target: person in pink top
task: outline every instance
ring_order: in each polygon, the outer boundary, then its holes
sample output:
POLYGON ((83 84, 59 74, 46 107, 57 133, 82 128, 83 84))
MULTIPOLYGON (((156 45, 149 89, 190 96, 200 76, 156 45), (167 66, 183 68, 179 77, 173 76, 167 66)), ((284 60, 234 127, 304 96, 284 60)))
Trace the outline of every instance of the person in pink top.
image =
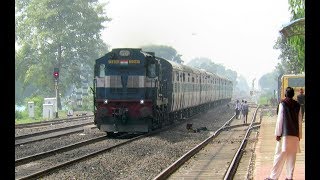
POLYGON ((273 166, 270 173, 269 177, 264 180, 270 180, 277 179, 280 177, 284 164, 286 164, 286 180, 290 180, 293 179, 293 174, 295 165, 296 157, 296 153, 300 153, 300 140, 302 137, 302 117, 300 105, 298 102, 293 99, 294 94, 294 90, 291 86, 286 88, 285 98, 280 102, 279 107, 275 130, 275 135, 277 143, 274 157, 273 166))

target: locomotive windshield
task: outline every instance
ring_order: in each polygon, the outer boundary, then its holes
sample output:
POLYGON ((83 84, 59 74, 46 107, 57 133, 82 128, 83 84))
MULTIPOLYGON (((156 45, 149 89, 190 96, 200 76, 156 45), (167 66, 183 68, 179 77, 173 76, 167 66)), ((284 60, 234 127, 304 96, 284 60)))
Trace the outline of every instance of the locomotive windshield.
POLYGON ((147 72, 148 72, 147 76, 151 78, 155 78, 156 76, 156 65, 153 61, 153 63, 151 63, 148 65, 147 72))
MULTIPOLYGON (((96 97, 102 99, 106 97, 109 99, 144 99, 144 83, 145 79, 143 77, 145 76, 146 72, 145 68, 139 60, 107 60, 107 61, 103 59, 96 64, 95 76, 97 85, 96 88, 96 97), (128 62, 128 64, 122 65, 121 62, 128 62)), ((151 74, 156 74, 156 67, 150 67, 151 74)))
POLYGON ((100 64, 99 71, 100 69, 99 73, 99 77, 104 77, 105 75, 105 64, 100 64))
POLYGON ((295 87, 304 87, 305 85, 305 79, 304 77, 302 78, 292 78, 288 79, 288 86, 295 87))

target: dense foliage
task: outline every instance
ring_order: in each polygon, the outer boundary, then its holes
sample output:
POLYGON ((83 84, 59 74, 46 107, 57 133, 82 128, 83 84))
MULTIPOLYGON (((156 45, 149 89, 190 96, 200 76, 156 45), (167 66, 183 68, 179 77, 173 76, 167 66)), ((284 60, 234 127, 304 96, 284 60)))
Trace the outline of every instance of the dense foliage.
POLYGON ((234 93, 235 92, 242 94, 248 94, 249 92, 249 87, 247 83, 247 81, 244 77, 240 75, 238 77, 238 73, 237 72, 230 69, 226 69, 223 65, 214 63, 214 61, 208 58, 204 57, 199 57, 191 60, 187 65, 200 69, 203 69, 209 72, 219 75, 219 76, 227 78, 233 82, 234 89, 234 93))
MULTIPOLYGON (((59 82, 59 94, 64 96, 66 91, 74 85, 78 85, 81 83, 80 74, 85 76, 88 79, 92 79, 92 71, 94 60, 107 52, 108 48, 101 38, 101 30, 105 27, 101 24, 110 20, 105 14, 103 8, 105 4, 101 4, 98 0, 72 0, 68 1, 54 0, 16 0, 15 8, 16 20, 16 43, 15 66, 15 77, 21 88, 15 93, 23 94, 27 88, 33 87, 35 90, 29 93, 33 94, 25 94, 26 96, 35 95, 41 95, 45 97, 51 97, 55 96, 54 80, 52 75, 54 67, 58 67, 60 71, 59 82)), ((17 100, 21 102, 24 97, 16 96, 17 100)))
POLYGON ((278 38, 274 46, 274 49, 279 49, 281 52, 279 56, 280 61, 275 68, 275 70, 262 76, 259 80, 259 85, 262 91, 262 93, 267 94, 267 99, 275 98, 278 89, 279 77, 284 74, 299 74, 305 72, 305 53, 304 22, 296 24, 292 22, 297 22, 297 20, 304 19, 305 15, 305 0, 288 0, 291 16, 289 24, 284 26, 283 29, 287 28, 290 34, 281 34, 278 38))
MULTIPOLYGON (((203 69, 207 71, 229 79, 229 80, 233 81, 234 87, 235 87, 235 91, 240 92, 249 92, 249 87, 246 80, 243 76, 238 76, 237 72, 229 69, 227 69, 222 65, 214 63, 211 59, 204 57, 199 57, 201 58, 197 58, 193 59, 188 63, 186 65, 200 69, 203 69)), ((141 47, 143 51, 151 52, 155 52, 155 55, 166 59, 180 63, 184 62, 183 61, 180 54, 172 47, 163 45, 147 45, 141 47)))
POLYGON ((270 73, 268 73, 266 74, 261 77, 258 82, 259 86, 260 87, 262 91, 273 93, 273 92, 278 90, 278 74, 274 71, 270 73))
MULTIPOLYGON (((304 73, 305 69, 305 47, 304 26, 304 22, 303 24, 299 24, 295 26, 289 28, 298 28, 302 29, 301 33, 292 34, 292 35, 288 37, 283 35, 279 36, 273 48, 278 49, 282 52, 279 57, 280 61, 276 67, 280 75, 281 74, 300 73, 304 73)), ((292 15, 290 20, 291 22, 298 19, 305 17, 305 0, 289 0, 289 9, 292 15)))
POLYGON ((146 45, 141 47, 143 51, 150 52, 155 52, 155 55, 162 58, 173 61, 178 63, 182 63, 181 55, 177 53, 177 51, 173 48, 169 46, 161 45, 146 45))

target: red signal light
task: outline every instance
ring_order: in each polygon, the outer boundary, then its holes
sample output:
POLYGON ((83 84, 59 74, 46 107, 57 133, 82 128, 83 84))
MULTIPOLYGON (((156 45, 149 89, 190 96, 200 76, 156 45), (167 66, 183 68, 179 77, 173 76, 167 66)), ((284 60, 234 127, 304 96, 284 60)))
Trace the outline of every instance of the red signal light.
POLYGON ((59 77, 59 68, 54 68, 54 70, 53 75, 55 79, 58 79, 59 77))
POLYGON ((55 78, 59 77, 59 73, 58 72, 54 72, 54 76, 55 78))

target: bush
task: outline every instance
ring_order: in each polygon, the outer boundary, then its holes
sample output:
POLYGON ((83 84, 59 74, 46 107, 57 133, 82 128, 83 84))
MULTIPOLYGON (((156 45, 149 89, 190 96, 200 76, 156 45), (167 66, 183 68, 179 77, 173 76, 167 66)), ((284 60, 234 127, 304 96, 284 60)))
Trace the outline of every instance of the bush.
POLYGON ((262 105, 270 105, 271 100, 270 102, 270 100, 274 97, 273 96, 272 92, 267 92, 265 93, 260 95, 259 100, 259 104, 262 105))
POLYGON ((35 119, 33 119, 29 118, 29 115, 27 110, 23 110, 25 111, 15 111, 15 124, 29 123, 35 121, 35 119))
POLYGON ((16 120, 23 119, 23 112, 21 111, 17 111, 16 109, 15 114, 15 118, 16 120))

